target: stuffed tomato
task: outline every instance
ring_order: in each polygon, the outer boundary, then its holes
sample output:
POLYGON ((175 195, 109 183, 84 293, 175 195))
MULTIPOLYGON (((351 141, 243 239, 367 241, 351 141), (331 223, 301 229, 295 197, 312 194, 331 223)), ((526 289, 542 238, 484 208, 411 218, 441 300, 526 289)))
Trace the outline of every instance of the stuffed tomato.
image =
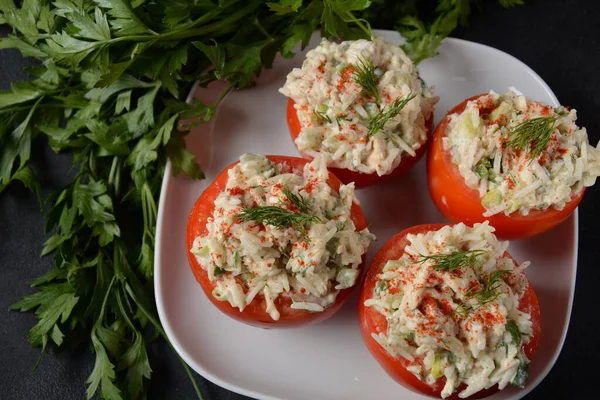
POLYGON ((435 131, 427 161, 428 187, 433 201, 444 216, 453 222, 464 222, 468 224, 489 220, 499 237, 510 239, 530 237, 549 230, 563 221, 573 212, 581 200, 586 187, 593 185, 600 172, 600 151, 589 144, 586 129, 576 126, 576 111, 561 107, 553 108, 511 92, 502 95, 492 92, 467 99, 449 111, 435 131))
POLYGON ((301 68, 296 68, 288 75, 286 83, 280 92, 289 97, 287 115, 291 136, 300 153, 309 158, 319 155, 325 157, 329 167, 344 183, 355 182, 357 188, 372 185, 384 179, 398 175, 417 162, 425 152, 432 129, 434 104, 438 101, 420 78, 416 68, 399 46, 377 39, 372 41, 362 40, 335 43, 324 40, 316 48, 308 52, 301 68))
POLYGON ((493 233, 493 228, 486 223, 469 227, 461 223, 456 225, 421 225, 409 228, 390 239, 375 256, 368 270, 359 300, 359 316, 362 336, 371 353, 390 376, 410 390, 431 396, 446 398, 483 398, 511 384, 523 388, 526 382, 529 364, 537 347, 541 331, 539 304, 534 291, 522 271, 529 263, 517 264, 506 251, 509 242, 499 242, 493 233))
POLYGON ((353 185, 342 185, 319 158, 310 162, 301 158, 281 156, 262 156, 247 154, 240 156, 240 161, 228 167, 217 178, 199 197, 189 215, 186 238, 190 266, 198 282, 212 303, 229 316, 248 324, 267 328, 296 326, 319 322, 331 316, 348 296, 359 277, 366 251, 374 237, 368 230, 361 210, 356 202, 353 185))

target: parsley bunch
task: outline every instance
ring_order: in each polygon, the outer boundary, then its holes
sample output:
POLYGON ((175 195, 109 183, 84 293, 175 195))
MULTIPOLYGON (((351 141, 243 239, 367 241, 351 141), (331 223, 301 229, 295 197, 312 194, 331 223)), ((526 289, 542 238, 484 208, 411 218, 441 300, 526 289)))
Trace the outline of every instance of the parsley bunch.
MULTIPOLYGON (((313 31, 319 28, 324 36, 351 39, 371 36, 369 20, 382 28, 391 20, 409 40, 406 48, 416 62, 433 55, 442 38, 448 35, 459 20, 466 20, 471 0, 440 0, 434 22, 420 20, 415 0, 276 0, 22 0, 0 0, 0 23, 12 27, 12 34, 0 40, 0 49, 15 48, 25 56, 37 59, 39 64, 27 69, 34 79, 13 84, 9 91, 0 92, 0 192, 13 181, 20 181, 40 196, 40 185, 28 164, 32 143, 44 136, 52 150, 72 155, 75 175, 71 183, 47 197, 46 232, 51 233, 41 253, 53 257, 53 269, 30 284, 38 291, 15 304, 12 309, 35 311, 38 321, 28 334, 31 346, 66 348, 82 343, 90 347, 97 357, 87 384, 87 398, 96 395, 105 399, 139 398, 146 396, 146 383, 152 372, 146 348, 157 335, 166 338, 154 307, 152 282, 157 202, 166 160, 171 160, 174 173, 182 172, 196 179, 204 176, 183 142, 187 133, 179 121, 193 119, 203 123, 213 116, 217 105, 231 89, 250 87, 262 68, 270 68, 277 53, 290 58, 297 43, 307 44, 313 31), (229 81, 229 87, 212 105, 196 101, 189 105, 184 100, 195 81, 203 86, 220 79, 229 81)), ((187 366, 183 363, 200 398, 201 394, 187 366)), ((500 0, 508 6, 521 1, 500 0)))

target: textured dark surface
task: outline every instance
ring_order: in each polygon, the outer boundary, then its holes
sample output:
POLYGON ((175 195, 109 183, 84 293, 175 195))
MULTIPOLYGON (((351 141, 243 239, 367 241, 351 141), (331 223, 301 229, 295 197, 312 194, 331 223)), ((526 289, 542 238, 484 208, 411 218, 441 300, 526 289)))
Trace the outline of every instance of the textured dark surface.
MULTIPOLYGON (((454 36, 490 45, 515 56, 530 66, 547 82, 562 103, 577 108, 580 125, 586 126, 592 144, 600 140, 600 73, 600 25, 596 22, 600 11, 600 2, 592 0, 526 0, 526 6, 506 11, 487 0, 483 9, 473 16, 470 27, 457 30, 454 36)), ((85 398, 84 382, 92 368, 92 358, 86 348, 71 354, 53 354, 45 357, 36 371, 32 371, 40 351, 27 345, 27 332, 34 323, 34 315, 7 311, 10 304, 31 292, 25 282, 43 274, 50 266, 51 260, 38 257, 44 239, 43 230, 44 220, 35 197, 16 183, 0 196, 0 399, 31 399, 64 400, 85 398)), ((588 191, 579 209, 580 223, 578 276, 571 322, 565 345, 555 366, 543 382, 526 399, 580 398, 591 398, 591 384, 598 379, 595 366, 600 355, 598 337, 600 318, 596 305, 600 272, 596 262, 600 259, 600 242, 599 217, 594 205, 600 200, 600 187, 594 187, 588 191)), ((175 355, 163 341, 154 345, 150 355, 154 372, 149 398, 154 399, 195 399, 194 392, 175 355)), ((41 145, 33 149, 34 169, 41 175, 45 194, 67 181, 70 159, 65 156, 57 156, 41 145)), ((0 89, 6 89, 10 83, 27 77, 20 69, 28 63, 14 51, 0 51, 0 89)), ((245 399, 208 383, 200 378, 206 400, 245 399)), ((2 26, 0 36, 8 32, 2 26)))

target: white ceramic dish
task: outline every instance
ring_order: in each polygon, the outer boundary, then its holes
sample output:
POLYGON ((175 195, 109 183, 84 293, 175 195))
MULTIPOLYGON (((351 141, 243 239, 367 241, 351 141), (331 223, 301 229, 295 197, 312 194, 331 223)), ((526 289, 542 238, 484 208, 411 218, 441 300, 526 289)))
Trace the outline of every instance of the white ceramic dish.
MULTIPOLYGON (((156 237, 155 272, 156 301, 162 324, 176 350, 191 367, 204 377, 225 388, 254 398, 295 400, 316 399, 344 400, 378 398, 424 399, 394 382, 369 354, 360 336, 356 310, 356 295, 330 320, 314 326, 292 330, 263 330, 241 324, 220 313, 208 300, 195 280, 188 265, 184 239, 188 213, 197 197, 219 172, 245 152, 268 154, 298 155, 289 137, 285 118, 286 98, 276 91, 283 85, 287 73, 303 61, 301 53, 291 60, 277 59, 272 70, 263 71, 255 89, 233 92, 225 99, 212 122, 199 127, 188 138, 188 146, 196 154, 206 174, 204 181, 191 181, 183 177, 173 178, 168 164, 162 187, 156 237)), ((577 214, 561 225, 537 238, 512 243, 511 251, 518 260, 532 260, 532 265, 526 272, 540 299, 543 326, 539 349, 532 363, 527 387, 523 390, 508 388, 489 399, 517 399, 531 391, 548 373, 562 348, 569 321, 575 284, 577 257, 577 214)), ((441 99, 436 108, 436 124, 450 107, 472 95, 490 90, 502 92, 513 86, 529 96, 553 105, 558 105, 556 97, 540 77, 524 64, 511 56, 487 46, 455 39, 446 39, 437 57, 424 61, 420 67, 422 76, 428 84, 436 86, 436 93, 441 99)), ((395 233, 411 225, 444 221, 430 200, 425 181, 425 166, 423 161, 399 180, 359 191, 358 195, 371 230, 379 238, 369 251, 369 258, 395 233)), ((193 94, 204 99, 214 98, 223 87, 218 84, 193 94)), ((400 42, 400 36, 394 32, 379 31, 378 35, 389 41, 400 42)), ((315 35, 309 49, 319 42, 315 35)))

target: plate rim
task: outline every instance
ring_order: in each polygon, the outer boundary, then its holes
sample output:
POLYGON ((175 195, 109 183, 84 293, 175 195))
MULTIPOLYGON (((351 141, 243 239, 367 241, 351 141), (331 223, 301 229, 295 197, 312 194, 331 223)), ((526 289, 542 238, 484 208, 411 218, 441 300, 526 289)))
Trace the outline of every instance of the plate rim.
MULTIPOLYGON (((242 395, 263 400, 284 400, 284 399, 235 385, 208 371, 185 350, 168 322, 168 318, 162 291, 161 279, 164 268, 160 268, 162 255, 162 246, 158 245, 162 242, 166 198, 168 194, 167 190, 172 180, 178 178, 172 175, 172 166, 170 160, 167 160, 161 185, 161 190, 159 198, 155 236, 154 263, 154 282, 155 302, 160 322, 171 345, 176 351, 183 361, 202 377, 223 388, 242 395)), ((564 223, 572 220, 574 232, 573 238, 574 242, 574 249, 572 259, 574 267, 566 315, 566 321, 557 348, 550 361, 540 373, 537 378, 523 389, 519 391, 509 399, 519 399, 525 396, 535 389, 547 376, 555 364, 562 351, 570 325, 577 277, 579 245, 579 207, 564 223)), ((502 50, 477 42, 447 36, 443 41, 458 43, 464 46, 481 48, 487 51, 496 52, 515 61, 522 66, 549 95, 556 105, 560 104, 555 94, 549 86, 532 68, 516 57, 502 50)), ((396 35, 403 41, 402 37, 397 31, 387 30, 373 30, 376 36, 396 35)), ((196 81, 185 101, 190 102, 199 86, 196 81)))

